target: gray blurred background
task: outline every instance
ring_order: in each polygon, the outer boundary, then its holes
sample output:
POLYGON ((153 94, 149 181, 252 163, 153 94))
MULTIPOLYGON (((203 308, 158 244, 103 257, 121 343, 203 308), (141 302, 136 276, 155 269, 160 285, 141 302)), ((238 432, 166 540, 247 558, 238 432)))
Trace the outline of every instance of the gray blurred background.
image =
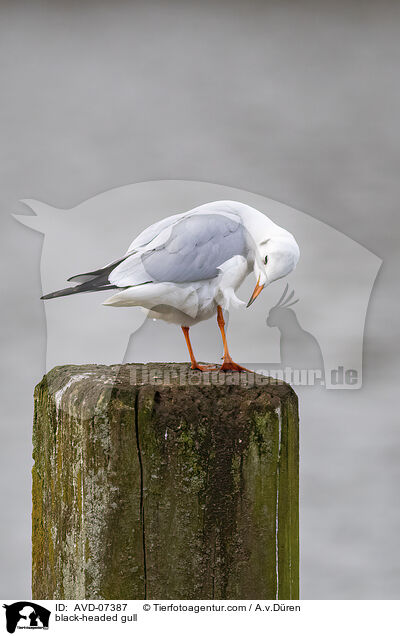
POLYGON ((400 88, 398 79, 400 8, 399 2, 321 2, 291 1, 262 2, 148 1, 138 2, 4 2, 0 3, 0 102, 2 306, 0 594, 2 598, 30 597, 30 495, 32 391, 44 372, 46 335, 39 269, 42 236, 18 224, 9 214, 26 210, 17 200, 30 196, 59 207, 71 207, 97 193, 122 184, 158 179, 186 179, 219 183, 258 193, 305 211, 351 237, 383 259, 367 315, 364 352, 364 385, 359 391, 299 391, 301 405, 301 598, 398 598, 400 593, 399 518, 400 438, 397 388, 398 356, 398 279, 400 88))

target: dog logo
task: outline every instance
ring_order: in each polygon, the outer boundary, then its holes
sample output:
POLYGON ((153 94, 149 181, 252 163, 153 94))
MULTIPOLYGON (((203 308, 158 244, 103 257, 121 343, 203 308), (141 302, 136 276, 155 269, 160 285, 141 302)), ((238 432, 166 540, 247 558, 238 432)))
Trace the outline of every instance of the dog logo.
MULTIPOLYGON (((79 272, 92 271, 101 265, 121 257, 132 239, 147 226, 165 217, 213 200, 235 200, 245 202, 268 215, 278 224, 293 233, 300 247, 301 258, 288 283, 301 301, 292 308, 288 292, 285 303, 272 307, 284 290, 285 282, 278 281, 266 289, 262 300, 252 306, 251 312, 235 310, 229 323, 229 338, 235 357, 255 369, 271 369, 287 365, 295 369, 318 369, 327 389, 356 389, 362 386, 362 358, 365 319, 373 285, 382 262, 380 258, 344 234, 317 219, 276 201, 224 186, 184 181, 152 181, 109 190, 70 209, 59 209, 32 199, 23 201, 36 215, 16 214, 17 221, 44 235, 41 263, 42 289, 37 289, 37 297, 66 285, 66 280, 79 272)), ((179 330, 153 320, 139 307, 118 311, 102 305, 109 291, 69 295, 67 301, 46 303, 44 309, 46 320, 46 372, 55 366, 69 364, 119 364, 125 362, 170 361, 186 354, 179 330)), ((197 337, 202 343, 203 359, 213 360, 221 342, 213 321, 205 321, 196 326, 197 337)), ((249 276, 238 292, 239 298, 248 299, 254 287, 254 280, 249 276)))
POLYGON ((6 620, 6 627, 8 632, 12 634, 17 629, 48 629, 49 621, 51 612, 47 609, 37 604, 30 601, 20 601, 9 605, 5 604, 2 606, 5 608, 6 620))

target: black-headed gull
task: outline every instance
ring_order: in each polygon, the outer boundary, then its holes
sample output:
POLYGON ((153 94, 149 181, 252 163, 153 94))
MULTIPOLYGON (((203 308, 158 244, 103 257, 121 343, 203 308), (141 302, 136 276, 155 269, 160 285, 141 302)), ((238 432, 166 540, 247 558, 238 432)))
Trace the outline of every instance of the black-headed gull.
POLYGON ((241 371, 245 369, 234 362, 230 356, 225 333, 223 311, 229 309, 230 304, 238 307, 246 304, 236 296, 236 290, 251 271, 255 274, 257 282, 247 306, 251 305, 266 285, 287 275, 295 268, 299 258, 299 248, 292 234, 277 225, 261 212, 245 204, 233 201, 218 201, 205 204, 186 212, 168 217, 148 227, 136 237, 123 257, 99 269, 72 277, 68 280, 79 284, 42 296, 44 300, 76 293, 116 289, 120 290, 102 304, 119 307, 140 306, 149 311, 149 317, 163 320, 180 325, 185 337, 191 361, 191 368, 203 371, 213 368, 198 364, 194 355, 189 337, 189 327, 216 314, 224 346, 222 371, 234 370, 241 371))

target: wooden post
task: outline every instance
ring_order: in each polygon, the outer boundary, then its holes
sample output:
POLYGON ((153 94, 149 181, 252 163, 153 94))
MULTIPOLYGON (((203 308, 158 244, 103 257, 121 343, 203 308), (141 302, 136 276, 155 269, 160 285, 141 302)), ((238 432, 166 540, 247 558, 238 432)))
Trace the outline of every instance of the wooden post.
POLYGON ((298 599, 298 412, 295 392, 285 383, 268 383, 266 378, 252 374, 232 374, 191 372, 186 364, 153 364, 104 367, 95 365, 55 367, 36 388, 33 439, 33 599, 298 599))

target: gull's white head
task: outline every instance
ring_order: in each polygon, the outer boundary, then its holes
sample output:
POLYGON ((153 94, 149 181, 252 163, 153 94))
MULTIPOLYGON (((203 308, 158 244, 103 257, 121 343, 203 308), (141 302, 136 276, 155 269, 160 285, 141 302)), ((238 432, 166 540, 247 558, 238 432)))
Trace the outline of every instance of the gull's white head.
POLYGON ((257 284, 249 301, 247 307, 251 305, 265 286, 289 274, 296 266, 300 255, 300 251, 297 243, 293 236, 288 232, 282 230, 276 236, 256 242, 254 258, 254 271, 257 280, 257 284))
POLYGON ((240 216, 247 238, 247 244, 252 261, 257 283, 247 307, 251 305, 265 286, 289 274, 296 266, 299 260, 300 252, 297 242, 292 234, 272 221, 267 215, 248 205, 237 201, 216 201, 194 209, 199 213, 221 213, 227 216, 232 215, 234 219, 240 216))

